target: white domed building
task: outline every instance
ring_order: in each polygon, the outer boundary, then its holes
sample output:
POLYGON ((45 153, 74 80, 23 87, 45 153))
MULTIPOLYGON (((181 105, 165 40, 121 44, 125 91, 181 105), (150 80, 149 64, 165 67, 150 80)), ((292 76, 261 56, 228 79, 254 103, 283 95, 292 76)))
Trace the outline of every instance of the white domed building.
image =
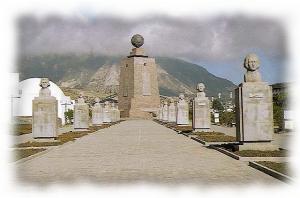
MULTIPOLYGON (((42 78, 30 78, 19 82, 19 88, 18 86, 20 98, 15 98, 14 97, 12 110, 13 116, 19 117, 17 116, 26 117, 32 116, 32 101, 35 97, 39 96, 39 92, 41 88, 39 85, 40 83, 40 79, 42 78)), ((64 112, 68 110, 69 109, 73 109, 74 107, 74 100, 72 101, 69 97, 64 95, 63 91, 54 83, 50 81, 50 85, 49 89, 51 90, 51 96, 55 96, 58 101, 58 117, 61 118, 63 126, 65 123, 65 119, 64 112)))

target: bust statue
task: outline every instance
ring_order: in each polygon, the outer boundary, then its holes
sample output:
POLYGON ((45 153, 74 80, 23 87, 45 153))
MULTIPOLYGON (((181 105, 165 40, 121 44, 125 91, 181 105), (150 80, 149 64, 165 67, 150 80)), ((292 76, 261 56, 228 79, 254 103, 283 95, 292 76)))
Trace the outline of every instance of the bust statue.
POLYGON ((172 98, 169 99, 170 104, 174 104, 174 99, 172 98))
POLYGON ((165 105, 163 106, 167 106, 168 104, 169 103, 165 100, 163 104, 165 105))
POLYGON ((105 101, 104 103, 104 107, 107 108, 109 108, 110 102, 109 101, 105 101))
POLYGON ((185 96, 183 95, 185 94, 181 93, 179 95, 179 102, 184 101, 185 96))
POLYGON ((42 97, 44 97, 51 96, 51 92, 49 88, 48 87, 50 86, 49 79, 47 78, 41 78, 40 83, 41 84, 39 84, 41 88, 39 92, 39 96, 42 97))
POLYGON ((81 104, 85 103, 83 96, 83 93, 81 92, 78 99, 78 103, 81 104))
POLYGON ((116 109, 116 106, 114 102, 112 102, 111 105, 112 109, 116 109))
POLYGON ((260 62, 256 54, 249 54, 245 57, 244 62, 244 66, 247 70, 246 74, 244 76, 244 82, 260 82, 262 81, 260 73, 258 70, 260 66, 260 62))
POLYGON ((196 89, 200 92, 197 93, 197 97, 201 97, 199 98, 204 97, 206 96, 206 95, 204 91, 205 87, 206 86, 202 83, 198 83, 196 89))

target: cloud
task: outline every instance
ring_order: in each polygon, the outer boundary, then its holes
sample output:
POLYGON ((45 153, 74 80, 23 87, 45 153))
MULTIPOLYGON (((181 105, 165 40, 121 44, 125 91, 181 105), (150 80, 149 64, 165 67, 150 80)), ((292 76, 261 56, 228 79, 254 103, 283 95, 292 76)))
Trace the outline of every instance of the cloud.
POLYGON ((245 55, 251 52, 257 53, 264 58, 281 61, 286 59, 286 50, 285 31, 283 26, 280 22, 270 18, 250 17, 244 15, 222 16, 217 16, 209 18, 176 18, 160 15, 156 15, 134 19, 127 19, 110 16, 91 16, 68 18, 53 16, 49 16, 45 18, 37 18, 33 16, 23 16, 18 21, 19 43, 19 50, 20 54, 34 55, 48 53, 91 53, 109 55, 128 55, 132 47, 130 43, 131 36, 137 33, 142 34, 145 40, 144 48, 149 56, 165 56, 182 58, 197 63, 212 63, 215 65, 228 65, 233 64, 237 67, 245 55))

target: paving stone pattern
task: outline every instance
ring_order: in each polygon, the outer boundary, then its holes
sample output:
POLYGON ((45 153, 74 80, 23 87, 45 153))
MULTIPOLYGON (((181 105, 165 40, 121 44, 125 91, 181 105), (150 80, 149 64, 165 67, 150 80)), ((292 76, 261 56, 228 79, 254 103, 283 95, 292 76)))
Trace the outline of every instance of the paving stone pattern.
POLYGON ((245 163, 231 158, 214 150, 206 148, 194 141, 150 120, 129 120, 83 137, 73 143, 63 145, 44 154, 30 160, 16 164, 17 172, 17 180, 24 182, 33 182, 36 184, 44 184, 64 182, 83 181, 81 180, 102 183, 120 183, 125 184, 133 182, 143 182, 177 184, 247 184, 259 183, 268 184, 282 183, 281 182, 265 174, 250 167, 245 163))

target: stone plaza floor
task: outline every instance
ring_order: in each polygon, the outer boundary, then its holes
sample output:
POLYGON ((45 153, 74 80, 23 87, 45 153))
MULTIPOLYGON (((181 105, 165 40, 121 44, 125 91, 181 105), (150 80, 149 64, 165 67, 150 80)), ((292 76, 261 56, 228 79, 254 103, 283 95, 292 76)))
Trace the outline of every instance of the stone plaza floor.
POLYGON ((77 182, 86 181, 111 184, 118 183, 126 184, 143 182, 171 184, 202 184, 206 185, 213 184, 232 184, 236 185, 249 184, 283 184, 282 182, 274 178, 248 166, 245 162, 235 160, 217 151, 204 147, 200 144, 192 140, 150 120, 128 120, 118 124, 83 137, 73 142, 52 149, 45 153, 27 161, 15 164, 17 173, 16 178, 18 181, 39 184, 51 184, 77 182))

